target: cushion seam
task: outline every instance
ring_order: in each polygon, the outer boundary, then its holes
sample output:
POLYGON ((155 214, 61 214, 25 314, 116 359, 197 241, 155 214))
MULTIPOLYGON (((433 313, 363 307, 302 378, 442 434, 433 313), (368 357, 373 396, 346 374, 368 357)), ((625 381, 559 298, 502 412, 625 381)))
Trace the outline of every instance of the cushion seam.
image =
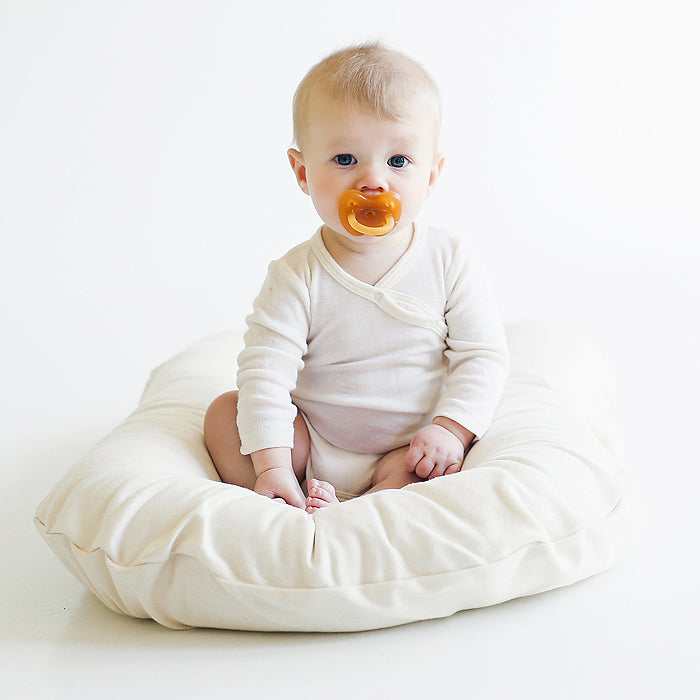
POLYGON ((84 549, 64 533, 47 530, 45 523, 36 515, 35 519, 44 529, 43 534, 51 537, 60 536, 64 537, 70 541, 71 545, 84 554, 90 555, 100 552, 114 565, 126 569, 134 569, 154 565, 162 565, 167 563, 173 556, 186 557, 199 563, 211 577, 226 584, 273 590, 288 591, 317 591, 351 588, 361 588, 405 582, 471 571, 500 564, 527 548, 536 545, 550 546, 570 539, 595 524, 601 523, 610 517, 620 506, 625 498, 621 496, 611 509, 598 519, 588 521, 568 534, 551 540, 533 540, 518 547, 499 559, 484 563, 437 572, 411 575, 402 578, 398 577, 368 582, 317 586, 285 586, 247 582, 227 578, 211 570, 204 559, 184 552, 172 551, 168 557, 135 564, 124 564, 117 561, 102 547, 97 547, 93 549, 84 549))

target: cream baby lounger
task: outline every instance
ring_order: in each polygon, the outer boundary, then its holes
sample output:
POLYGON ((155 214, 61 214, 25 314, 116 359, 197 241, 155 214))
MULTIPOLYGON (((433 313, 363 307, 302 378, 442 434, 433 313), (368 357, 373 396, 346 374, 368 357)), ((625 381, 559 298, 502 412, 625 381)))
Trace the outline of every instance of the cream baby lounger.
POLYGON ((46 542, 71 572, 110 609, 126 615, 152 619, 172 629, 193 626, 250 630, 345 631, 381 628, 485 606, 571 584, 609 568, 627 552, 633 539, 635 516, 610 420, 612 374, 590 343, 576 332, 547 324, 523 323, 507 328, 512 368, 490 431, 469 452, 461 473, 357 498, 311 515, 219 481, 202 440, 203 412, 215 396, 231 388, 235 374, 233 361, 242 345, 241 334, 223 333, 201 340, 154 371, 137 409, 61 479, 36 510, 35 523, 46 542))

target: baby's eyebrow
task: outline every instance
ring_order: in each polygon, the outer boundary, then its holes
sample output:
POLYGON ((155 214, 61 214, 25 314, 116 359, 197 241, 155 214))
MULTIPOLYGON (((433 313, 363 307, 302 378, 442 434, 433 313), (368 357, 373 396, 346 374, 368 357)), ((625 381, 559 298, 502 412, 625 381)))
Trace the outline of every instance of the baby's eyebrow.
MULTIPOLYGON (((346 153, 356 155, 362 152, 364 146, 361 144, 353 143, 352 138, 345 135, 338 135, 337 137, 330 139, 324 144, 324 148, 336 155, 346 153)), ((387 145, 387 151, 393 154, 406 154, 411 152, 419 146, 420 142, 420 137, 411 135, 397 135, 396 138, 391 140, 387 145)))

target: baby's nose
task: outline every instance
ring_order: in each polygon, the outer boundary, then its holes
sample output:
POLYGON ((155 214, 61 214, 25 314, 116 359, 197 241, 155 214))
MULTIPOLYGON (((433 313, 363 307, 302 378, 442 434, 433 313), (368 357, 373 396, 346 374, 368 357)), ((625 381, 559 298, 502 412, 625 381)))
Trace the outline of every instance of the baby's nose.
POLYGON ((379 194, 389 189, 385 178, 379 170, 378 168, 369 167, 361 173, 356 184, 356 188, 366 194, 379 194))

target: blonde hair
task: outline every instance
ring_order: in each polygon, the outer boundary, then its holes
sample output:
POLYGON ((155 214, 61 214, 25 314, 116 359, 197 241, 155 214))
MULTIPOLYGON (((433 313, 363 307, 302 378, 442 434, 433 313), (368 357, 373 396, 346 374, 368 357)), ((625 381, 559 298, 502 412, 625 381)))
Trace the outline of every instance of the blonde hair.
POLYGON ((438 87, 422 66, 406 55, 377 43, 371 43, 347 48, 331 54, 311 68, 299 85, 294 96, 293 109, 294 139, 299 147, 308 121, 307 116, 311 95, 317 90, 322 90, 332 98, 348 105, 367 108, 382 118, 397 120, 405 115, 420 97, 433 109, 435 120, 435 138, 437 143, 441 119, 441 103, 438 87))

